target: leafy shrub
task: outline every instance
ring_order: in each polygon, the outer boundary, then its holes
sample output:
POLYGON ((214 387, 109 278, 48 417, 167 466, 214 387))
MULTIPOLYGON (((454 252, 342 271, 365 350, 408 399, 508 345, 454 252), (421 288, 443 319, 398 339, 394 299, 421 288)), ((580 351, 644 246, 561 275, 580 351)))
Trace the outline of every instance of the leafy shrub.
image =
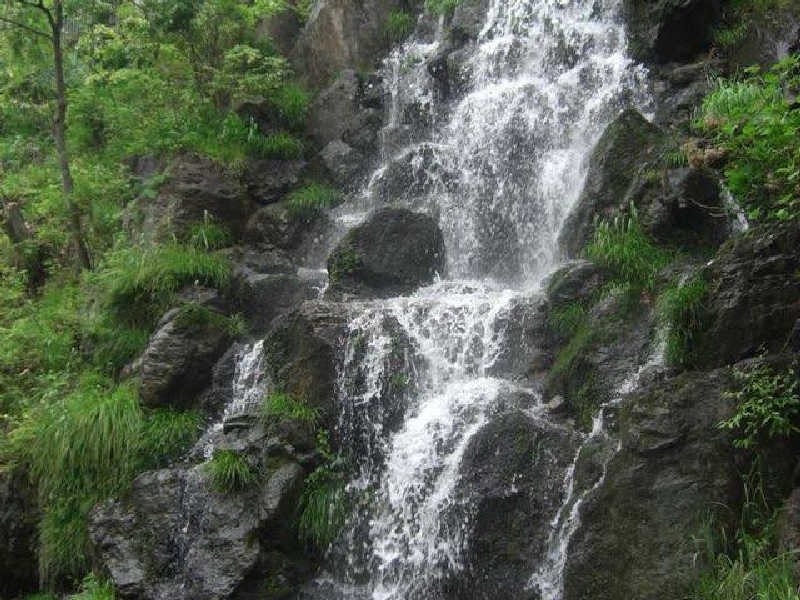
POLYGON ((586 257, 599 265, 607 267, 617 280, 650 290, 655 286, 657 273, 672 260, 670 253, 655 244, 642 230, 635 212, 633 210, 630 216, 617 218, 612 221, 600 221, 596 225, 592 240, 585 249, 586 257))
POLYGON ((222 257, 175 244, 171 244, 143 251, 133 248, 126 248, 110 255, 106 266, 101 275, 109 290, 110 305, 120 318, 143 322, 153 320, 182 286, 194 282, 219 288, 226 283, 229 273, 229 263, 222 257))
POLYGON ((661 321, 667 326, 666 357, 668 363, 676 365, 686 365, 690 363, 698 349, 697 345, 708 318, 706 303, 708 290, 706 281, 700 277, 695 277, 687 282, 677 284, 666 289, 659 298, 658 309, 661 321))
POLYGON ((741 436, 734 440, 734 446, 741 448, 753 448, 775 437, 787 437, 800 432, 798 425, 798 415, 800 415, 800 396, 797 379, 792 370, 777 373, 767 364, 761 362, 748 370, 735 370, 734 375, 739 385, 737 390, 726 394, 728 398, 735 400, 737 404, 734 415, 718 424, 720 428, 736 431, 741 436))
POLYGON ((396 42, 401 41, 407 37, 413 29, 414 25, 414 18, 410 13, 404 10, 393 10, 387 16, 384 26, 384 34, 389 42, 396 42))
POLYGON ((335 189, 320 183, 311 183, 289 193, 286 200, 289 213, 293 218, 300 219, 309 219, 315 217, 323 210, 335 204, 339 198, 339 193, 335 189))
POLYGON ((725 170, 728 188, 746 209, 751 219, 795 219, 800 213, 800 112, 792 109, 786 94, 800 87, 800 56, 792 55, 777 63, 769 72, 760 73, 757 68, 747 69, 744 79, 720 80, 713 91, 705 98, 695 127, 711 137, 715 142, 729 150, 730 159, 725 170))
POLYGON ((212 488, 218 492, 228 494, 244 490, 256 481, 256 473, 243 456, 231 450, 215 450, 210 461, 206 462, 206 471, 212 488))
POLYGON ((319 418, 319 410, 295 399, 289 395, 284 393, 274 392, 266 395, 263 399, 260 408, 262 418, 277 417, 282 417, 307 422, 312 424, 316 423, 319 418))

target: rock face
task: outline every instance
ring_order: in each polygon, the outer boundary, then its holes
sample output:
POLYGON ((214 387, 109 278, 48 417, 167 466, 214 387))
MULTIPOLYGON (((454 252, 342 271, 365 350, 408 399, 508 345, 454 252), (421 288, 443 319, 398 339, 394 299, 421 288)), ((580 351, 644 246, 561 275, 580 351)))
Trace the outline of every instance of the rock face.
POLYGON ((592 235, 594 219, 612 216, 626 207, 625 198, 628 190, 644 163, 655 161, 663 143, 663 133, 656 127, 649 123, 635 110, 627 109, 607 127, 593 152, 585 185, 577 204, 567 219, 559 239, 562 250, 570 257, 576 257, 592 235))
POLYGON ((209 159, 187 154, 177 157, 167 168, 165 181, 158 189, 153 198, 143 196, 138 199, 136 210, 139 214, 132 219, 147 238, 156 240, 168 238, 173 234, 183 237, 192 223, 203 223, 207 215, 228 228, 234 237, 239 237, 254 206, 246 188, 235 175, 209 159))
POLYGON ((373 65, 378 57, 388 48, 388 41, 383 31, 389 12, 403 6, 396 0, 366 0, 359 2, 352 0, 323 0, 316 3, 291 55, 291 59, 299 73, 303 74, 312 88, 319 89, 326 86, 336 74, 347 68, 360 68, 373 65))
POLYGON ((624 0, 624 12, 629 31, 631 52, 636 59, 640 61, 662 63, 686 60, 708 49, 712 40, 713 28, 720 16, 721 0, 624 0))
MULTIPOLYGON (((619 407, 616 427, 622 447, 608 465, 605 479, 581 510, 582 523, 570 545, 565 577, 565 600, 606 600, 686 597, 697 575, 695 555, 697 549, 692 542, 712 506, 723 506, 735 511, 740 502, 739 464, 728 435, 714 426, 728 416, 732 405, 721 393, 732 384, 727 370, 708 373, 690 373, 652 384, 626 398, 619 407)), ((729 513, 719 515, 728 519, 729 513)))
POLYGON ((0 472, 0 574, 0 598, 15 598, 37 590, 39 581, 37 548, 37 491, 28 482, 25 474, 18 470, 0 472))
POLYGON ((265 340, 264 347, 270 376, 276 387, 286 392, 299 401, 321 409, 326 417, 333 418, 333 398, 338 362, 337 349, 341 343, 347 316, 341 304, 318 301, 306 303, 276 324, 265 340))
POLYGON ((672 245, 680 245, 690 248, 717 246, 728 237, 730 229, 717 174, 704 167, 668 168, 667 155, 671 150, 666 135, 661 129, 648 122, 636 111, 629 108, 607 127, 593 152, 585 186, 576 206, 569 215, 559 237, 559 244, 568 257, 576 257, 591 239, 596 218, 610 220, 634 207, 643 230, 657 240, 672 245))
POLYGON ((461 490, 473 514, 465 577, 460 579, 457 590, 446 598, 496 598, 505 596, 532 600, 537 595, 525 585, 545 552, 551 523, 562 501, 564 473, 570 464, 576 448, 577 436, 570 436, 558 427, 544 420, 537 420, 518 410, 512 410, 493 419, 474 436, 465 452, 461 468, 461 490))
POLYGON ((162 318, 162 324, 153 335, 138 362, 139 394, 142 403, 149 406, 184 406, 195 398, 208 384, 211 378, 211 368, 231 343, 231 334, 226 328, 215 320, 198 323, 187 322, 181 309, 173 309, 162 318))
POLYGON ((720 251, 706 270, 706 277, 710 281, 709 292, 711 321, 706 332, 707 346, 703 355, 709 365, 727 364, 757 354, 762 346, 769 350, 779 350, 786 342, 800 314, 800 280, 796 275, 800 266, 800 230, 794 225, 767 225, 731 239, 720 251))
POLYGON ((436 274, 445 271, 445 253, 443 236, 437 224, 428 216, 403 209, 390 209, 386 208, 372 213, 365 222, 351 230, 328 258, 328 270, 333 290, 380 296, 387 296, 408 293, 420 286, 432 282, 436 274))
POLYGON ((260 474, 257 482, 240 492, 224 493, 211 489, 205 464, 147 472, 136 479, 131 490, 124 498, 99 505, 91 512, 89 531, 94 555, 109 572, 119 597, 141 600, 219 600, 230 597, 240 586, 247 585, 248 578, 266 574, 253 573, 254 568, 266 559, 265 553, 298 553, 290 518, 298 496, 304 473, 303 468, 283 453, 282 444, 276 440, 270 440, 262 428, 253 427, 226 434, 223 447, 239 452, 260 474))

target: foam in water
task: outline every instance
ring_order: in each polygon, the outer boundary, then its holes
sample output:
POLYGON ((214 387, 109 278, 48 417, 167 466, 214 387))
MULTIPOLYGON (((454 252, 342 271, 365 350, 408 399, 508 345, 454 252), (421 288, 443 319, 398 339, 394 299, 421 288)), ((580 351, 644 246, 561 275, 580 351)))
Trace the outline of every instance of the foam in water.
MULTIPOLYGON (((557 234, 584 183, 587 157, 603 129, 627 103, 644 103, 644 73, 626 57, 625 33, 619 16, 621 0, 490 0, 477 41, 461 64, 471 83, 459 98, 442 101, 425 63, 446 48, 441 23, 433 42, 409 41, 387 60, 383 78, 390 83, 391 104, 380 150, 386 161, 374 172, 362 194, 339 210, 340 223, 351 227, 372 209, 388 202, 436 215, 445 235, 448 263, 447 278, 406 297, 353 304, 349 340, 338 382, 339 439, 358 464, 351 491, 370 500, 361 503, 341 539, 329 552, 330 571, 305 592, 315 598, 394 600, 437 600, 442 582, 460 571, 469 542, 470 510, 457 493, 461 460, 475 434, 490 420, 501 399, 511 393, 523 394, 534 405, 534 395, 493 374, 491 369, 504 346, 504 330, 513 301, 535 289, 558 262, 557 234), (403 364, 413 380, 399 411, 385 403, 399 334, 412 353, 403 364), (408 108, 427 116, 416 123, 405 116, 408 108)), ((559 598, 566 546, 578 523, 581 497, 573 488, 574 463, 565 476, 564 503, 555 518, 546 561, 532 579, 554 599, 559 598)), ((591 436, 604 436, 602 411, 591 436)))

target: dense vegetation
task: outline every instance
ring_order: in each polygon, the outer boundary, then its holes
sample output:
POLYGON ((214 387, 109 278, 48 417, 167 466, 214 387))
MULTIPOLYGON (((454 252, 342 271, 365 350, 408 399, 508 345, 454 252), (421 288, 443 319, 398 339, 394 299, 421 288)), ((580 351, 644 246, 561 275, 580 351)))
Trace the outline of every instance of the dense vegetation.
MULTIPOLYGON (((178 410, 141 408, 135 381, 120 382, 120 370, 142 350, 157 321, 187 282, 222 287, 229 277, 229 264, 214 251, 230 244, 230 233, 210 219, 190 225, 188 235, 153 244, 123 225, 125 213, 137 197, 154 199, 167 175, 157 174, 145 180, 131 178, 127 165, 131 156, 146 155, 167 159, 184 152, 199 153, 238 173, 250 158, 295 159, 305 151, 301 134, 310 97, 294 80, 287 63, 266 35, 256 35, 257 24, 288 7, 278 0, 205 0, 105 2, 98 0, 27 2, 6 0, 0 4, 0 219, 5 235, 0 235, 0 463, 5 470, 25 468, 38 489, 42 515, 40 526, 40 571, 44 586, 80 590, 77 598, 107 598, 111 589, 87 576, 86 515, 95 502, 123 491, 141 470, 165 466, 186 449, 199 434, 199 414, 178 410), (258 103, 268 115, 268 127, 236 110, 245 101, 258 103), (59 41, 64 79, 63 96, 54 69, 53 39, 59 41), (52 132, 64 99, 64 152, 52 132), (50 35, 49 16, 60 17, 63 24, 58 36, 50 35), (66 167, 73 186, 63 185, 66 167)), ((253 476, 235 457, 222 454, 209 461, 210 482, 219 490, 239 489, 253 476)), ((290 210, 303 218, 336 201, 335 191, 314 183, 298 190, 290 199, 290 210)), ((187 304, 178 317, 179 326, 214 325, 235 335, 243 329, 241 321, 187 304)), ((307 2, 291 10, 308 11, 307 2)))

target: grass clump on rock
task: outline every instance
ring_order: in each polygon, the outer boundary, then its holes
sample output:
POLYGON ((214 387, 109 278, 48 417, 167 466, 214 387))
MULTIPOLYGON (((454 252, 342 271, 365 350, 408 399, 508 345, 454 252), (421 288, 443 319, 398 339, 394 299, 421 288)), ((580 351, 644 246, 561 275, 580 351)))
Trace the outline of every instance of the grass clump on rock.
POLYGON ((676 284, 663 291, 658 301, 658 305, 660 320, 667 326, 666 341, 666 359, 669 364, 686 366, 691 363, 699 349, 698 345, 708 316, 706 303, 708 294, 708 285, 702 277, 695 277, 686 282, 676 284))
POLYGON ((257 474, 244 457, 232 450, 215 450, 211 458, 205 466, 209 481, 213 489, 220 493, 228 494, 245 490, 257 480, 257 474))
POLYGON ((310 183, 289 193, 286 200, 288 211, 291 217, 295 219, 310 219, 316 216, 323 210, 336 204, 339 199, 339 192, 335 189, 329 186, 319 183, 310 183))
POLYGON ((288 394, 279 392, 273 392, 264 397, 260 407, 260 411, 262 418, 267 419, 271 417, 285 418, 302 421, 313 424, 317 422, 319 418, 319 412, 316 408, 295 399, 288 394))
POLYGON ((410 34, 414 26, 414 18, 408 11, 402 10, 395 10, 388 13, 384 26, 384 30, 387 40, 391 43, 402 41, 410 34))

